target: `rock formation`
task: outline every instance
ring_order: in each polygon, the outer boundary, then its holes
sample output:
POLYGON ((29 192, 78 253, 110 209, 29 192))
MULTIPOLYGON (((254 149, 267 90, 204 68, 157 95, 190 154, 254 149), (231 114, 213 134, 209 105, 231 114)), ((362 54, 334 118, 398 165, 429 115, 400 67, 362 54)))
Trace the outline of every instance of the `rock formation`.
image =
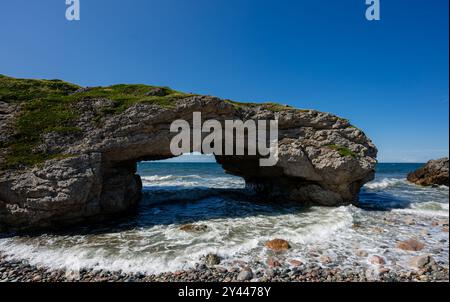
POLYGON ((422 167, 408 174, 407 180, 418 185, 426 186, 435 185, 442 185, 449 186, 449 158, 442 158, 437 160, 431 160, 426 164, 422 167))
POLYGON ((256 156, 216 156, 226 172, 244 177, 248 187, 268 198, 280 201, 291 200, 306 204, 333 206, 358 202, 358 194, 362 185, 373 179, 377 149, 362 131, 354 127, 346 120, 330 114, 311 110, 301 110, 275 104, 252 104, 238 103, 214 97, 182 93, 166 88, 141 85, 118 85, 85 89, 76 85, 57 80, 30 80, 16 79, 0 75, 0 225, 5 229, 32 229, 67 225, 119 213, 131 208, 140 200, 141 182, 136 172, 136 163, 142 160, 166 159, 173 157, 169 148, 171 138, 176 134, 169 131, 170 123, 177 119, 192 120, 192 112, 200 111, 203 119, 220 120, 279 119, 279 161, 275 167, 260 167, 256 156))

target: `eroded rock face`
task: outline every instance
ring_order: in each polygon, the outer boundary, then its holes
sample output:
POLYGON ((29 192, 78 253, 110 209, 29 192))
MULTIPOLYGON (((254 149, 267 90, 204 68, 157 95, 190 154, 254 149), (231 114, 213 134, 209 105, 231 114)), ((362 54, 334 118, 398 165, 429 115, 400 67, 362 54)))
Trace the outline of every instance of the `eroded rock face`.
MULTIPOLYGON (((0 171, 0 225, 7 229, 29 229, 70 224, 127 210, 138 202, 141 192, 140 178, 136 173, 136 163, 141 160, 153 160, 173 157, 169 149, 171 139, 176 134, 169 131, 171 122, 177 119, 192 121, 192 112, 202 112, 202 120, 251 119, 279 119, 279 161, 275 167, 259 167, 258 157, 238 156, 218 156, 217 160, 227 172, 244 178, 248 187, 262 194, 266 198, 283 201, 291 200, 306 204, 317 204, 330 206, 357 203, 359 190, 363 184, 373 179, 377 149, 361 130, 351 126, 348 122, 333 115, 312 110, 298 110, 290 108, 272 110, 260 105, 237 106, 211 96, 190 96, 176 102, 170 109, 153 104, 138 103, 117 114, 107 114, 98 120, 95 115, 112 102, 107 99, 85 99, 71 105, 78 114, 75 125, 80 131, 69 135, 53 132, 45 134, 39 148, 51 154, 63 154, 65 156, 48 160, 41 165, 0 171), (341 146, 346 152, 342 152, 335 146, 341 146)), ((14 131, 10 126, 17 106, 0 101, 0 130, 5 141, 13 139, 14 131)), ((0 165, 6 149, 0 146, 0 165)))
POLYGON ((418 185, 426 186, 435 185, 442 185, 449 186, 449 158, 442 158, 437 160, 430 160, 427 164, 415 171, 408 174, 407 180, 418 185))

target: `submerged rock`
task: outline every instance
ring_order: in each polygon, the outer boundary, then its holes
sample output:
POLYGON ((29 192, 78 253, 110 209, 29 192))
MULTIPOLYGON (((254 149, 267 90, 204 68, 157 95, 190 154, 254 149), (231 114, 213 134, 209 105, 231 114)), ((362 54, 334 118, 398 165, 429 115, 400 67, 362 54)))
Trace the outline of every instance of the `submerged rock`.
POLYGON ((332 261, 331 257, 327 256, 321 256, 320 259, 319 259, 322 264, 328 264, 332 262, 332 261))
POLYGON ((386 263, 384 259, 380 256, 376 255, 372 255, 374 256, 370 257, 370 263, 380 265, 382 265, 386 263))
POLYGON ((215 156, 226 172, 245 178, 248 189, 269 199, 330 206, 357 204, 360 188, 374 177, 377 149, 366 135, 347 121, 334 115, 313 110, 302 110, 275 104, 243 104, 208 96, 181 93, 167 88, 139 85, 116 85, 108 87, 96 87, 86 90, 79 86, 61 81, 36 81, 0 76, 0 87, 6 97, 0 98, 0 228, 15 230, 66 226, 109 217, 132 209, 141 198, 142 185, 140 176, 136 174, 137 162, 144 160, 158 160, 174 157, 170 150, 170 141, 177 133, 169 132, 172 121, 183 119, 192 124, 193 112, 202 112, 202 120, 278 120, 278 162, 273 167, 260 167, 259 162, 260 156, 215 156), (26 102, 34 106, 21 106, 26 102), (51 115, 53 119, 41 119, 51 115), (47 93, 52 98, 44 98, 47 93))
POLYGON ((435 185, 442 185, 449 186, 449 158, 442 158, 437 160, 430 160, 427 164, 413 172, 409 173, 407 177, 408 181, 409 181, 418 185, 426 186, 435 185))
POLYGON ((205 225, 201 225, 185 224, 187 225, 182 225, 180 228, 180 230, 188 232, 202 232, 206 231, 208 227, 205 225))
POLYGON ((366 257, 368 256, 368 252, 364 250, 360 250, 362 249, 358 250, 355 252, 355 254, 356 256, 361 257, 366 257))
POLYGON ((212 266, 220 264, 221 260, 221 259, 218 255, 214 254, 209 254, 205 256, 205 262, 207 266, 212 266))

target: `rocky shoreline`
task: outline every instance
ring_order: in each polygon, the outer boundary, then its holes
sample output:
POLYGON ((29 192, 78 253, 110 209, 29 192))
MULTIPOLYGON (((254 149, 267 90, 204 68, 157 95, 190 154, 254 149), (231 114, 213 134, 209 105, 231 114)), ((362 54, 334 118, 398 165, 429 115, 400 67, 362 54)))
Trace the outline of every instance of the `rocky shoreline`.
POLYGON ((31 265, 26 260, 7 260, 4 255, 0 255, 0 282, 244 282, 365 282, 420 282, 449 281, 449 268, 435 263, 429 263, 419 270, 396 272, 386 268, 379 268, 377 272, 357 267, 351 269, 325 268, 315 264, 307 265, 302 264, 293 268, 271 268, 264 270, 253 270, 248 267, 239 267, 227 268, 219 266, 208 266, 204 264, 197 264, 195 268, 190 270, 171 272, 154 275, 150 275, 142 273, 127 273, 120 271, 82 269, 76 272, 59 269, 57 270, 31 265))
MULTIPOLYGON (((136 273, 85 268, 79 270, 53 269, 48 267, 32 265, 26 260, 8 256, 0 251, 0 282, 375 282, 449 282, 449 267, 448 262, 439 257, 440 248, 435 248, 433 252, 424 250, 426 245, 432 244, 426 238, 432 230, 448 233, 448 219, 432 220, 427 222, 421 238, 398 241, 392 248, 410 253, 408 260, 410 268, 389 263, 384 256, 370 255, 365 249, 355 249, 354 254, 362 260, 345 265, 325 255, 313 255, 319 262, 295 260, 281 257, 290 247, 289 242, 281 239, 276 239, 266 242, 266 248, 270 249, 272 253, 264 262, 257 260, 246 262, 238 260, 225 261, 215 254, 208 254, 200 258, 192 269, 156 274, 136 273), (371 265, 363 265, 366 261, 371 265)), ((413 216, 408 215, 397 221, 393 215, 385 215, 383 221, 397 225, 413 225, 418 223, 413 216)), ((203 232, 204 225, 188 225, 180 226, 180 231, 191 232, 203 232)), ((365 231, 361 225, 355 224, 351 228, 358 231, 365 231)), ((439 241, 448 245, 448 238, 439 241)), ((378 227, 373 230, 378 232, 378 227)))

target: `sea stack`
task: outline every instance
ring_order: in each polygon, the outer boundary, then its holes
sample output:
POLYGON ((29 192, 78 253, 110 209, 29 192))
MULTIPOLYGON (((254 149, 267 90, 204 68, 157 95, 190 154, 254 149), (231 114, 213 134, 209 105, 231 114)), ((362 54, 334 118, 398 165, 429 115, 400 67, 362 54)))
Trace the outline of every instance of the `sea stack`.
POLYGON ((442 159, 432 160, 428 161, 424 166, 408 174, 407 179, 411 182, 415 184, 425 186, 438 185, 442 185, 449 186, 449 158, 440 158, 442 159))

